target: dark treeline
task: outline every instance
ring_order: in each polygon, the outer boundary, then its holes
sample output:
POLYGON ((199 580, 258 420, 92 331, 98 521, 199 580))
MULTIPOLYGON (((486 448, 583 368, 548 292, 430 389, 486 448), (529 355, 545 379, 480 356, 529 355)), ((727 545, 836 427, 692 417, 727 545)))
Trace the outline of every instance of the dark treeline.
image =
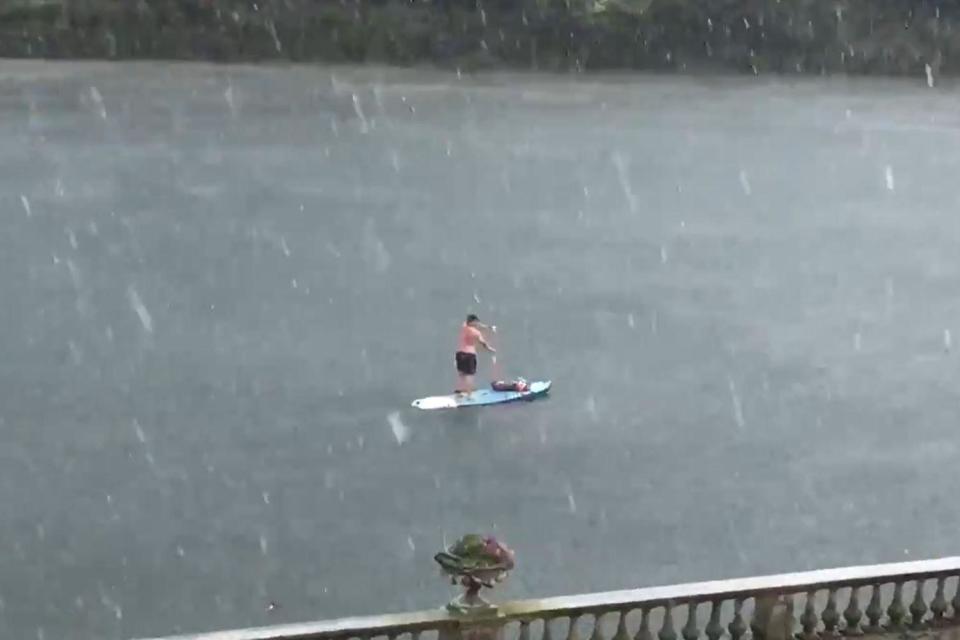
POLYGON ((467 67, 503 66, 555 70, 578 70, 622 68, 680 70, 723 67, 752 72, 819 73, 823 72, 892 73, 947 73, 958 68, 960 0, 491 0, 5 0, 0 7, 0 55, 14 57, 168 58, 221 60, 370 61, 404 64, 428 63, 467 67))

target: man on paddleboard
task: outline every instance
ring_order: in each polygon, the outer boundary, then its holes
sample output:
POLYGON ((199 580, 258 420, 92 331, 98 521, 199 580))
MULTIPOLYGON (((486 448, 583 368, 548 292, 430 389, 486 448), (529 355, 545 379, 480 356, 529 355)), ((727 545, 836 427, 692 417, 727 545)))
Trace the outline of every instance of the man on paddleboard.
POLYGON ((475 314, 469 314, 460 331, 455 359, 459 380, 458 387, 456 393, 469 395, 473 391, 474 383, 473 379, 477 369, 477 343, 493 355, 497 351, 488 344, 480 330, 488 328, 481 323, 475 314))

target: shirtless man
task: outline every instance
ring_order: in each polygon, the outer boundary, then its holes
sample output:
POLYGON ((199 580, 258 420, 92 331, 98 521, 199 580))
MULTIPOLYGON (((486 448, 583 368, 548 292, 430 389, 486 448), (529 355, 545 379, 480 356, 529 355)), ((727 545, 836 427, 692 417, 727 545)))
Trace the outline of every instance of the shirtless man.
POLYGON ((487 327, 481 323, 475 314, 469 314, 460 332, 455 360, 459 379, 459 383, 456 393, 469 395, 473 391, 474 383, 473 379, 477 369, 477 349, 475 345, 479 344, 491 354, 497 353, 486 341, 481 331, 487 327))

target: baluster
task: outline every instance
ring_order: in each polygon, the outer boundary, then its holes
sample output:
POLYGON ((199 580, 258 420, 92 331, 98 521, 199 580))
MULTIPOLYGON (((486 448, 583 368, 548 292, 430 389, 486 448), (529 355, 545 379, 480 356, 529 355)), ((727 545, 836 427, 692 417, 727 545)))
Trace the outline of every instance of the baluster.
POLYGON ((787 615, 784 633, 784 640, 793 640, 796 635, 795 629, 796 625, 796 619, 795 615, 796 605, 796 598, 795 594, 790 594, 785 597, 787 608, 787 615))
POLYGON ((848 605, 844 611, 843 616, 846 623, 844 630, 844 635, 851 636, 862 636, 863 632, 860 627, 860 622, 863 616, 859 606, 859 599, 858 597, 859 587, 851 587, 848 605))
POLYGON ((948 605, 945 596, 945 587, 946 577, 940 577, 937 581, 936 593, 931 603, 930 608, 933 615, 932 624, 939 625, 943 623, 948 605))
POLYGON ((925 583, 925 579, 918 579, 915 583, 915 591, 914 598, 909 608, 912 619, 910 626, 912 630, 920 630, 924 628, 924 618, 928 608, 924 600, 923 589, 925 583))
POLYGON ((903 622, 906 612, 902 600, 902 591, 903 583, 899 582, 895 584, 893 597, 891 603, 887 609, 887 614, 889 619, 887 628, 896 631, 900 631, 904 630, 904 626, 903 622))
POLYGON ((840 618, 836 601, 837 588, 831 588, 828 592, 828 600, 825 608, 821 616, 824 626, 824 630, 820 637, 831 639, 838 637, 837 629, 840 618))
POLYGON ((552 618, 543 618, 543 631, 542 640, 553 640, 551 626, 552 618))
POLYGON ((677 640, 677 635, 674 629, 672 608, 673 610, 673 606, 672 602, 668 602, 665 607, 663 623, 658 635, 658 640, 677 640))
POLYGON ((960 577, 958 577, 955 593, 951 603, 953 608, 953 618, 960 618, 960 577))
POLYGON ((722 601, 713 601, 711 607, 711 611, 709 620, 705 628, 705 633, 708 639, 709 640, 719 640, 723 636, 724 630, 720 622, 722 601))
POLYGON ((630 640, 626 624, 626 619, 629 612, 628 610, 619 611, 619 615, 617 629, 613 638, 613 640, 630 640))
POLYGON ((687 621, 681 632, 681 634, 684 640, 698 640, 699 636, 699 632, 697 624, 697 615, 698 603, 691 601, 688 605, 687 621))
POLYGON ((744 600, 741 598, 737 598, 734 602, 734 616, 728 628, 732 640, 740 640, 746 634, 747 628, 742 615, 742 608, 744 600))
POLYGON ((866 610, 866 614, 868 623, 864 631, 871 634, 880 634, 883 630, 881 623, 883 613, 883 609, 881 599, 881 584, 873 584, 872 589, 871 598, 866 610))
POLYGON ((752 636, 752 640, 764 640, 766 636, 766 625, 769 611, 767 610, 768 604, 768 596, 762 597, 754 597, 754 608, 751 617, 749 626, 752 636))
POLYGON ((567 635, 567 640, 580 640, 580 637, 578 628, 578 624, 581 616, 577 615, 578 616, 571 616, 568 618, 569 622, 568 634, 567 635))
MULTIPOLYGON (((528 620, 522 620, 520 623, 520 627, 518 636, 518 640, 530 640, 530 629, 529 631, 530 623, 528 620)), ((418 637, 416 640, 420 640, 418 637)))
POLYGON ((635 636, 635 640, 654 640, 652 633, 649 627, 649 608, 643 608, 641 612, 641 623, 635 636))
POLYGON ((593 631, 591 635, 590 640, 605 640, 602 632, 602 620, 603 612, 594 615, 593 631))
POLYGON ((801 626, 801 638, 804 640, 814 640, 818 637, 817 633, 818 619, 816 613, 814 601, 815 601, 815 591, 811 591, 806 594, 806 599, 804 611, 800 618, 801 626))

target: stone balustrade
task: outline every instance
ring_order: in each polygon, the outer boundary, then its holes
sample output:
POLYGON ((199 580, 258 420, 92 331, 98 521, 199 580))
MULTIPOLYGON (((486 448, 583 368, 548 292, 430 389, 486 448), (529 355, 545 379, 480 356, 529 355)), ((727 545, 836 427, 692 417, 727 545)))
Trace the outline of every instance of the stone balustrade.
POLYGON ((502 604, 494 610, 467 615, 440 610, 352 618, 170 637, 164 640, 727 640, 825 640, 890 633, 899 638, 912 631, 936 631, 960 626, 960 556, 939 559, 844 568, 519 601, 502 604))

